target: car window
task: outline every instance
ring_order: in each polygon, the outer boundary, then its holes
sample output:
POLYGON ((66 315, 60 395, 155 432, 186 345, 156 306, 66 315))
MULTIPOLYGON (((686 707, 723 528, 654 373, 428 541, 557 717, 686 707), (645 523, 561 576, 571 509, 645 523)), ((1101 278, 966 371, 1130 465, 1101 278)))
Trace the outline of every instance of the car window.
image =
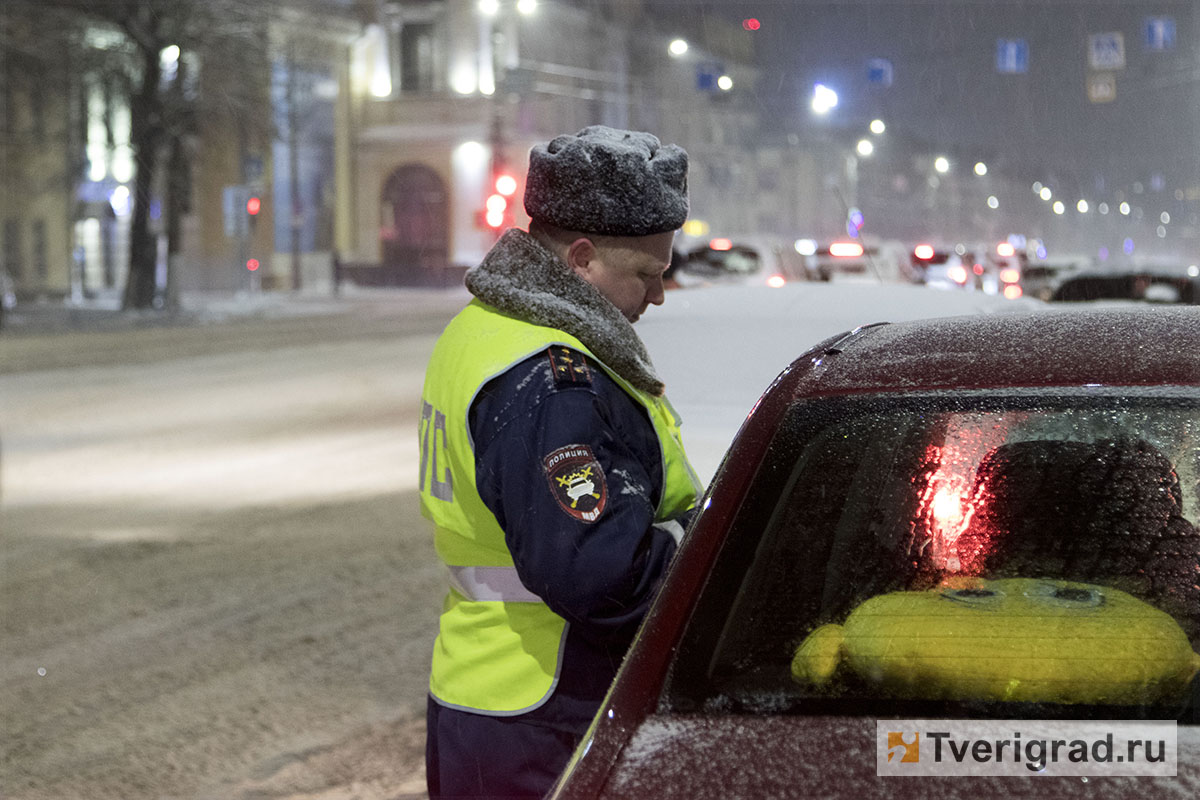
POLYGON ((872 399, 807 402, 796 406, 770 447, 768 461, 736 521, 689 625, 663 701, 669 709, 864 713, 953 714, 993 716, 1075 714, 1176 714, 1189 705, 1189 680, 1200 660, 1194 653, 1200 637, 1200 403, 1168 393, 1158 397, 1012 395, 1007 397, 872 399))
POLYGON ((688 254, 687 269, 698 273, 748 275, 757 272, 762 266, 761 259, 757 251, 748 247, 734 246, 728 249, 720 250, 708 247, 696 249, 688 254))

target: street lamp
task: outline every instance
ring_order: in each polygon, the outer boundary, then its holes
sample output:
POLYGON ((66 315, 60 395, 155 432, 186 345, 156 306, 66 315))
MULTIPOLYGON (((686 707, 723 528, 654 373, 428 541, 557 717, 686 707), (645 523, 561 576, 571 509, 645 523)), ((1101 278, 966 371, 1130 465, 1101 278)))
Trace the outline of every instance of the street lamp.
POLYGON ((680 57, 688 51, 688 44, 685 40, 677 38, 671 41, 668 46, 668 51, 672 57, 680 57))
POLYGON ((950 168, 950 162, 946 157, 940 156, 934 160, 934 167, 937 172, 943 174, 947 173, 950 168))
POLYGON ((870 122, 869 128, 871 132, 877 135, 880 135, 884 133, 886 129, 885 123, 880 119, 875 119, 870 122))
POLYGON ((857 142, 856 149, 859 155, 866 157, 870 156, 873 153, 874 147, 873 143, 867 139, 862 139, 857 142))
POLYGON ((823 115, 827 113, 838 105, 838 96, 835 90, 819 83, 814 85, 811 107, 816 114, 823 115))

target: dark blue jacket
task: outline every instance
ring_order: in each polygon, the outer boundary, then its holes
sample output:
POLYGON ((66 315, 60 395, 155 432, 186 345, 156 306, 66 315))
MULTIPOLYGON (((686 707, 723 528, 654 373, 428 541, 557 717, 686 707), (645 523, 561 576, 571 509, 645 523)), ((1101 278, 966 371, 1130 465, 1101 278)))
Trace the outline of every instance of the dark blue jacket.
POLYGON ((539 352, 487 383, 472 405, 469 423, 476 457, 476 482, 481 498, 498 519, 522 582, 569 623, 560 681, 550 701, 524 717, 582 734, 602 699, 656 591, 676 547, 673 536, 653 524, 663 482, 660 446, 646 411, 592 361, 585 373, 556 381, 551 355, 539 352), (569 445, 587 445, 601 466, 608 496, 603 511, 594 522, 584 522, 564 510, 542 463, 545 456, 569 445))

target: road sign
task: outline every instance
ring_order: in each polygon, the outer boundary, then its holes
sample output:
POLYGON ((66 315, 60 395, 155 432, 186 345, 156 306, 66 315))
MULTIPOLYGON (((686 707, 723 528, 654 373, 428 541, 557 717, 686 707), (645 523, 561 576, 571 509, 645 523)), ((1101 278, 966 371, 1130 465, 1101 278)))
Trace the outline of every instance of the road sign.
POLYGON ((1116 91, 1116 78, 1111 72, 1089 74, 1087 85, 1087 93, 1089 101, 1093 103, 1102 103, 1115 101, 1116 91))
POLYGON ((1174 50, 1176 39, 1176 28, 1174 18, 1169 16, 1146 17, 1144 28, 1145 44, 1147 50, 1160 52, 1174 50))
POLYGON ((724 65, 717 62, 701 62, 697 67, 697 89, 701 91, 715 92, 718 88, 717 81, 720 76, 724 74, 724 65))
POLYGON ((1123 34, 1119 32, 1109 32, 1090 35, 1088 48, 1089 66, 1096 70, 1118 70, 1125 68, 1125 51, 1123 34))
POLYGON ((869 83, 886 88, 891 86, 893 82, 893 66, 891 61, 887 59, 877 58, 871 59, 867 62, 867 75, 869 83))
POLYGON ((1011 74, 1022 74, 1028 72, 1029 60, 1029 50, 1027 40, 1023 39, 997 39, 996 56, 996 72, 1011 74))

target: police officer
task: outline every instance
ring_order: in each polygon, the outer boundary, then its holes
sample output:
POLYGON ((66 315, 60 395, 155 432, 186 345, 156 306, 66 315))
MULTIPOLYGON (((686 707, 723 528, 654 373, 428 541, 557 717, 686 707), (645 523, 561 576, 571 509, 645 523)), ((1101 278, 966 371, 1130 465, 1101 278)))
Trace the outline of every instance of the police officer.
POLYGON ((465 281, 474 298, 449 324, 435 346, 425 378, 420 429, 422 513, 434 523, 436 550, 449 569, 449 583, 433 654, 427 720, 427 779, 430 797, 539 797, 548 792, 590 723, 650 603, 694 509, 700 488, 682 447, 677 419, 633 324, 649 305, 663 303, 663 274, 670 263, 674 234, 687 217, 687 154, 647 133, 592 126, 532 148, 524 201, 531 228, 507 230, 465 281))

